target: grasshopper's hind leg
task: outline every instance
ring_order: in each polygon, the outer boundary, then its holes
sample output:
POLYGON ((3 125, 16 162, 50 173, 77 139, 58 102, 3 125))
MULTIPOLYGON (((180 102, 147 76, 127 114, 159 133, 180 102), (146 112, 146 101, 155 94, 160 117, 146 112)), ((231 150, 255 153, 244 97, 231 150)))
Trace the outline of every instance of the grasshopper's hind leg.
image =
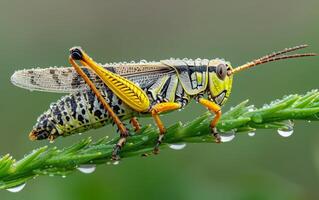
POLYGON ((166 102, 162 103, 159 103, 155 105, 151 108, 151 114, 154 119, 157 126, 158 126, 159 130, 160 133, 155 147, 154 148, 154 153, 157 154, 159 153, 159 147, 164 137, 166 130, 159 116, 160 113, 168 111, 175 110, 181 108, 181 104, 180 103, 172 102, 166 102))
POLYGON ((83 71, 75 61, 80 59, 80 55, 72 54, 72 51, 71 54, 69 58, 71 65, 75 68, 76 72, 80 75, 89 86, 92 91, 94 92, 97 97, 99 101, 107 111, 117 126, 120 133, 120 138, 118 142, 114 148, 112 155, 112 159, 114 160, 118 160, 120 158, 119 155, 121 149, 125 143, 129 133, 127 129, 118 117, 114 112, 113 110, 106 101, 103 97, 99 90, 98 90, 94 84, 83 71))

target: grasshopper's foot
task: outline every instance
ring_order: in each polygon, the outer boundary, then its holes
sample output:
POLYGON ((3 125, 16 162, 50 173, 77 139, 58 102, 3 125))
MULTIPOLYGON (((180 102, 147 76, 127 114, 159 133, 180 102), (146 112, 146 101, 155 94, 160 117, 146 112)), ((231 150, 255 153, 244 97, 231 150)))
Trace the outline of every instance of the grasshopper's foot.
POLYGON ((217 128, 216 127, 212 127, 211 130, 212 137, 213 135, 215 139, 215 143, 221 143, 221 137, 219 133, 217 132, 217 128))
POLYGON ((126 135, 125 137, 121 137, 119 141, 115 146, 112 153, 112 160, 116 161, 119 160, 120 160, 120 152, 126 141, 126 135))
POLYGON ((164 134, 160 134, 158 138, 155 146, 153 152, 155 154, 159 154, 159 150, 160 152, 159 148, 163 140, 164 136, 164 134))

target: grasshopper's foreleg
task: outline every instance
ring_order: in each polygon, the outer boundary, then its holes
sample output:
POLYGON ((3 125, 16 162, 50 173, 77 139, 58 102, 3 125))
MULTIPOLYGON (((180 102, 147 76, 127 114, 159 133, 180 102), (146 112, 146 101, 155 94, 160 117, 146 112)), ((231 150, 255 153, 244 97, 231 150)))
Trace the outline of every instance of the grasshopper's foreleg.
POLYGON ((117 126, 119 130, 120 134, 120 139, 117 144, 114 148, 112 156, 113 161, 114 160, 118 160, 119 158, 119 153, 121 148, 122 148, 126 141, 126 137, 129 135, 128 131, 116 114, 115 114, 113 110, 106 101, 103 97, 99 90, 98 90, 94 84, 83 71, 75 61, 75 59, 79 60, 80 58, 79 57, 75 57, 76 55, 71 54, 69 58, 69 61, 76 71, 84 80, 89 86, 92 91, 94 92, 97 97, 99 101, 107 111, 117 126))
POLYGON ((160 134, 157 141, 156 145, 154 148, 154 152, 156 155, 159 151, 159 147, 164 137, 166 130, 159 116, 160 113, 168 111, 175 110, 181 108, 181 104, 180 103, 172 102, 163 102, 165 103, 161 103, 154 105, 151 109, 151 114, 155 121, 155 122, 159 129, 160 134))
POLYGON ((222 114, 220 106, 213 102, 205 99, 204 98, 200 98, 198 101, 204 106, 208 108, 211 112, 214 112, 215 116, 210 125, 212 133, 212 134, 215 138, 215 142, 218 143, 222 142, 221 141, 221 138, 217 131, 216 126, 218 122, 221 117, 222 114))

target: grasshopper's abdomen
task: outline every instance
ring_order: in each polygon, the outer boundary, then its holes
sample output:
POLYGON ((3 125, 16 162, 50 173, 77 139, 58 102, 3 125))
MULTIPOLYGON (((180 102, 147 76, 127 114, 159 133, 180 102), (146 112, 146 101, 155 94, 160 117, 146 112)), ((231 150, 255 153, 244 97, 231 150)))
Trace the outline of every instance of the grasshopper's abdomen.
MULTIPOLYGON (((30 135, 30 139, 47 139, 45 138, 53 139, 59 136, 65 136, 86 131, 93 128, 98 128, 108 123, 112 120, 92 91, 88 90, 89 91, 79 92, 65 96, 55 103, 52 103, 48 110, 40 116, 30 135)), ((126 119, 132 116, 133 112, 130 108, 123 104, 121 100, 116 97, 108 88, 104 87, 101 91, 101 93, 114 111, 120 119, 126 119)))

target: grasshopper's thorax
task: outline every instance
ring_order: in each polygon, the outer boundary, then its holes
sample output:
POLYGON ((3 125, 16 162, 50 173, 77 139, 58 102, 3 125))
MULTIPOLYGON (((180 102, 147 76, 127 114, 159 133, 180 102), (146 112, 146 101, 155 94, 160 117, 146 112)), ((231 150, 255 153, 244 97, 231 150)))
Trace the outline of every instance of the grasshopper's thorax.
POLYGON ((230 63, 224 60, 220 59, 214 59, 209 61, 208 68, 208 82, 207 91, 209 100, 213 101, 219 105, 224 105, 229 96, 231 92, 233 76, 229 73, 232 68, 230 63))

